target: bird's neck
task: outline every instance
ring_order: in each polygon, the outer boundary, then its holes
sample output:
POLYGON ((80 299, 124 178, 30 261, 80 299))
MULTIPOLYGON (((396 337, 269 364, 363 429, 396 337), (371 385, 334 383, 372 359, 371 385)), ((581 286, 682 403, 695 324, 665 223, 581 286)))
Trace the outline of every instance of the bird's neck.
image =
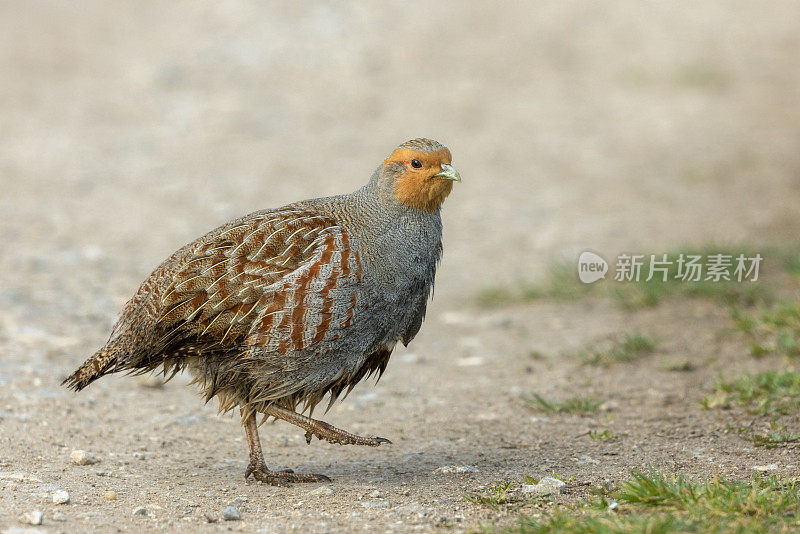
POLYGON ((419 271, 419 275, 426 277, 433 271, 441 253, 442 222, 439 208, 434 212, 413 209, 398 202, 393 195, 382 194, 379 183, 372 179, 367 185, 352 193, 318 200, 318 208, 335 217, 348 233, 358 241, 361 256, 374 272, 382 272, 388 277, 400 275, 395 270, 408 267, 419 271))

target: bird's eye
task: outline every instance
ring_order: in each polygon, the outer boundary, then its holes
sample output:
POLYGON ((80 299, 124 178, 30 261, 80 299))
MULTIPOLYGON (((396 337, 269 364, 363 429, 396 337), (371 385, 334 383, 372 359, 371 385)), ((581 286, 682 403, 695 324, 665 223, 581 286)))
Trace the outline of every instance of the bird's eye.
POLYGON ((419 160, 415 159, 414 158, 411 162, 412 167, 417 169, 422 168, 422 164, 419 160))

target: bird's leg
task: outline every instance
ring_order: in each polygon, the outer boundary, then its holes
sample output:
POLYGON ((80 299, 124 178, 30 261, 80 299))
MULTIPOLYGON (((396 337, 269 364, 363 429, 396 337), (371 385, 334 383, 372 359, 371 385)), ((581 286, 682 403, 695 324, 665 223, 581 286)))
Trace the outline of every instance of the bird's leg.
MULTIPOLYGON (((255 412, 250 412, 245 419, 243 423, 247 436, 250 454, 250 461, 245 473, 245 479, 248 479, 251 475, 258 481, 269 484, 278 486, 282 486, 292 482, 314 482, 331 481, 327 476, 319 474, 297 474, 290 471, 270 471, 265 464, 257 428, 255 412)), ((242 407, 242 413, 244 416, 245 411, 242 407)))
POLYGON ((283 409, 273 405, 267 408, 264 413, 269 416, 284 420, 301 428, 307 431, 305 435, 307 443, 310 443, 313 436, 317 436, 321 440, 325 440, 332 443, 360 445, 377 446, 383 443, 392 443, 388 439, 377 437, 362 437, 337 428, 323 421, 313 419, 289 410, 283 409))

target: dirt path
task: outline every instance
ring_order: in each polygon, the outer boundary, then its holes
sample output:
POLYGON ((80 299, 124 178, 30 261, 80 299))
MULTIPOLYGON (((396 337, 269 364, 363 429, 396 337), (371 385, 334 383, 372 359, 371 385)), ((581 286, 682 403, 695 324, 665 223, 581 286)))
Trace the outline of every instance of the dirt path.
POLYGON ((481 2, 410 3, 343 7, 323 2, 240 4, 82 3, 80 8, 45 2, 0 6, 0 272, 0 533, 23 527, 18 516, 39 509, 45 516, 40 531, 361 531, 462 530, 504 519, 462 497, 495 482, 554 473, 571 480, 567 501, 581 497, 586 485, 624 478, 631 469, 650 465, 702 475, 749 476, 754 465, 778 464, 777 473, 798 475, 790 449, 753 449, 725 428, 732 420, 697 406, 719 372, 775 367, 776 360, 752 360, 731 328, 729 311, 705 301, 672 300, 654 309, 626 313, 605 298, 480 308, 476 297, 484 287, 540 279, 551 263, 590 247, 611 259, 621 251, 664 253, 691 241, 763 244, 796 236, 800 196, 799 9, 789 1, 762 6, 727 2, 639 7, 620 1, 594 5, 553 3, 525 9, 514 3, 490 9, 481 2), (445 205, 445 253, 427 323, 409 349, 396 352, 379 386, 361 385, 325 419, 351 431, 388 437, 394 444, 369 451, 304 441, 301 431, 283 423, 263 426, 262 442, 274 465, 329 474, 332 484, 273 488, 243 482, 247 446, 236 418, 216 416, 179 377, 162 388, 147 388, 134 378, 110 377, 76 396, 58 387, 63 376, 102 343, 122 303, 163 256, 234 215, 303 198, 356 189, 392 146, 422 134, 448 143, 464 179, 445 205), (591 368, 570 355, 611 335, 637 329, 661 339, 656 354, 631 364, 591 368), (522 397, 535 391, 552 400, 583 394, 604 401, 600 411, 589 415, 545 414, 528 411, 522 397), (103 461, 84 467, 69 462, 73 449, 87 450, 103 461), (241 511, 241 521, 223 521, 220 511, 231 502, 241 511), (589 430, 607 430, 625 437, 604 441, 590 439, 589 430), (669 361, 691 360, 691 371, 668 371, 669 361), (52 504, 53 492, 68 490, 70 504, 52 504))

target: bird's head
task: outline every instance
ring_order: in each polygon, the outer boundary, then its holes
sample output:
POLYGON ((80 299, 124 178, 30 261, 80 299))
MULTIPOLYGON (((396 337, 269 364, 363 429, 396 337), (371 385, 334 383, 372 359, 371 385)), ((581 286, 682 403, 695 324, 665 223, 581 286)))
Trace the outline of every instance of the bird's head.
POLYGON ((393 180, 393 193, 397 200, 404 205, 416 209, 433 213, 439 208, 451 191, 454 181, 461 181, 460 173, 451 165, 452 157, 448 148, 435 141, 421 138, 408 141, 397 147, 383 163, 379 171, 386 180, 393 180))

